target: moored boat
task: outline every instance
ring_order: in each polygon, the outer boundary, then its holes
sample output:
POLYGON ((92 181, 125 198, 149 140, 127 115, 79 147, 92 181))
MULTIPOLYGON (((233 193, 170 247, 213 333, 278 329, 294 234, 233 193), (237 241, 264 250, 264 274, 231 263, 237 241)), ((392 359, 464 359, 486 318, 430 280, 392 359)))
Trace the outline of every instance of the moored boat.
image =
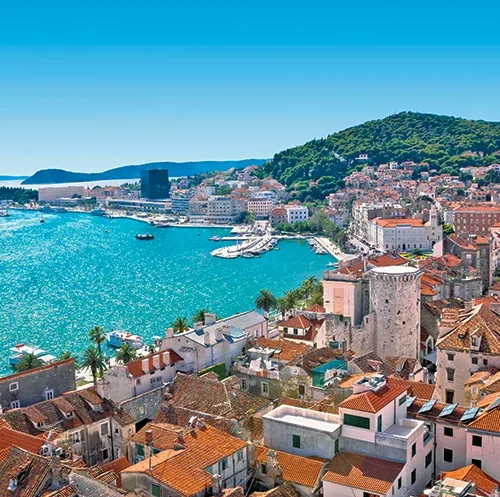
POLYGON ((103 216, 107 213, 106 212, 103 208, 98 208, 91 211, 90 214, 94 216, 103 216))
POLYGON ((134 335, 130 333, 122 331, 113 331, 106 334, 106 338, 108 345, 113 347, 118 348, 125 344, 128 344, 135 349, 139 349, 143 346, 143 342, 142 338, 138 335, 134 335))
POLYGON ((138 240, 153 240, 155 236, 149 233, 144 233, 146 234, 136 234, 135 238, 138 240))
POLYGON ((31 346, 20 343, 14 347, 10 348, 9 363, 12 366, 16 366, 21 360, 21 359, 27 355, 32 354, 39 358, 46 364, 51 362, 56 359, 55 357, 50 355, 46 354, 46 351, 42 349, 37 346, 31 346))

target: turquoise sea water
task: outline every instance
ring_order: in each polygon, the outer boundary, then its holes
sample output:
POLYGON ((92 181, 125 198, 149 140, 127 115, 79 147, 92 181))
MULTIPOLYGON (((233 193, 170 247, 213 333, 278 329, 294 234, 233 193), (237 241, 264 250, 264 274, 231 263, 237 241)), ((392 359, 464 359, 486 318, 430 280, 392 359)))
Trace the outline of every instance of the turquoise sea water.
POLYGON ((276 296, 296 287, 311 274, 319 277, 332 257, 315 255, 304 241, 279 241, 279 251, 271 251, 260 258, 227 260, 210 256, 210 252, 222 243, 209 241, 210 236, 228 234, 230 230, 186 228, 155 229, 141 222, 125 219, 106 219, 83 214, 44 214, 45 223, 40 224, 37 212, 12 211, 12 217, 0 219, 0 373, 8 372, 8 349, 20 342, 42 346, 49 353, 57 355, 66 349, 78 354, 88 345, 87 332, 93 325, 103 325, 107 330, 122 329, 142 335, 147 342, 153 335, 161 335, 177 316, 186 316, 189 320, 198 308, 208 307, 222 317, 251 309, 260 289, 269 288, 276 296), (154 241, 137 241, 134 234, 150 231, 156 236, 154 241))

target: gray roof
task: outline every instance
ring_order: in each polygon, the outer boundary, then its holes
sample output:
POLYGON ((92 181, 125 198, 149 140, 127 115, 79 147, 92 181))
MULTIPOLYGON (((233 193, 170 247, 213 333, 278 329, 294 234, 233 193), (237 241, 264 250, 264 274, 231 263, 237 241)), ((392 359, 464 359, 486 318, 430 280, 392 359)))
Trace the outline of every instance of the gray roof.
POLYGON ((243 313, 237 314, 233 316, 219 320, 215 324, 204 327, 207 329, 214 327, 218 327, 218 325, 225 324, 237 328, 241 329, 245 331, 249 328, 256 325, 266 322, 266 320, 263 315, 255 311, 248 311, 243 313))
POLYGON ((233 343, 246 338, 246 329, 247 329, 260 324, 266 321, 262 315, 255 311, 249 311, 244 313, 243 313, 219 320, 213 324, 205 326, 200 330, 193 330, 183 333, 186 337, 201 345, 205 345, 204 334, 206 331, 210 337, 210 346, 219 342, 216 340, 217 330, 222 330, 223 326, 229 326, 229 334, 223 334, 223 340, 233 343))

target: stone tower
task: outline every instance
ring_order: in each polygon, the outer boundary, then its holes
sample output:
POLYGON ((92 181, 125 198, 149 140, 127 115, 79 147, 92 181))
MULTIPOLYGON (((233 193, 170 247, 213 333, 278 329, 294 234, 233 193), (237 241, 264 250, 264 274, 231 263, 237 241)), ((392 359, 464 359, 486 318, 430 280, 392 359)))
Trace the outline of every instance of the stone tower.
POLYGON ((421 318, 420 311, 421 281, 421 272, 416 268, 401 266, 391 266, 374 268, 368 272, 370 284, 370 304, 374 344, 375 353, 383 359, 388 356, 400 356, 418 358, 419 351, 421 318))

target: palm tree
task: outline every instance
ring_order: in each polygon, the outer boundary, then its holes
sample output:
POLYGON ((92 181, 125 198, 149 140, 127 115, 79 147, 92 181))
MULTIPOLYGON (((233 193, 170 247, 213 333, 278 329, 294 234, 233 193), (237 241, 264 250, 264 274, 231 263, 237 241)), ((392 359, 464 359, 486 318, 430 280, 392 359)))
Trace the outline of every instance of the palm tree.
POLYGON ((59 355, 58 359, 62 361, 62 360, 66 360, 74 357, 71 353, 70 351, 64 351, 59 355))
MULTIPOLYGON (((94 342, 97 346, 98 353, 101 358, 103 364, 104 364, 101 344, 106 340, 106 336, 103 327, 99 326, 95 326, 89 331, 89 336, 90 340, 94 342)), ((100 374, 102 378, 104 368, 100 368, 100 374)))
POLYGON ((84 368, 89 368, 91 371, 93 377, 94 385, 97 385, 97 372, 101 370, 101 376, 103 370, 106 369, 106 365, 100 353, 94 346, 90 346, 84 351, 83 355, 83 359, 80 365, 84 368))
POLYGON ((282 297, 278 297, 277 302, 276 309, 281 313, 282 317, 284 320, 286 312, 289 310, 288 304, 285 297, 281 296, 282 297))
POLYGON ((310 297, 316 289, 318 284, 318 281, 316 277, 312 276, 303 281, 301 287, 301 289, 306 299, 310 297))
POLYGON ((285 303, 286 310, 290 310, 295 308, 299 299, 299 295, 298 297, 297 291, 293 290, 294 291, 287 291, 283 297, 286 304, 285 303))
POLYGON ((155 344, 152 344, 148 345, 148 353, 151 354, 155 353, 156 352, 156 348, 155 344))
POLYGON ((264 311, 264 316, 267 318, 270 310, 277 307, 277 300, 271 292, 267 288, 260 291, 258 296, 255 302, 256 308, 264 311))
POLYGON ((205 322, 205 314, 209 312, 209 309, 207 308, 201 308, 194 314, 193 318, 193 322, 195 323, 200 322, 205 322))
POLYGON ((184 317, 178 317, 172 322, 172 327, 175 333, 181 333, 185 331, 189 330, 189 324, 186 318, 184 317))
POLYGON ((29 353, 22 357, 22 358, 17 364, 16 368, 18 372, 26 371, 37 368, 43 365, 43 361, 33 353, 29 353))
POLYGON ((124 343, 117 351, 116 360, 122 363, 123 364, 125 364, 137 358, 137 353, 135 349, 129 344, 128 343, 124 343))

